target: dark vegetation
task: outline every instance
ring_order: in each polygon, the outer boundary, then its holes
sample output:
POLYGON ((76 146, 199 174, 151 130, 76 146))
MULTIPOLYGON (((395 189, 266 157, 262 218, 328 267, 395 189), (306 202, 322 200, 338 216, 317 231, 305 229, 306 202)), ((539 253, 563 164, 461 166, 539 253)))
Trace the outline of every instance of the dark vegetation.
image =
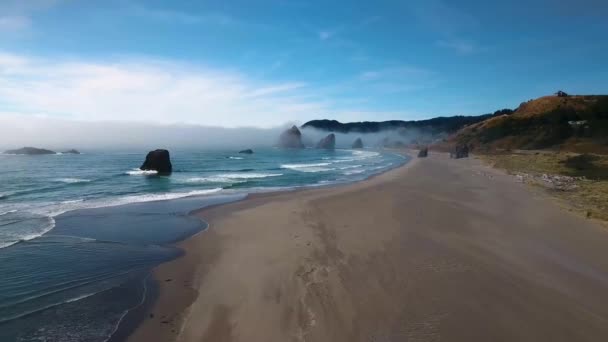
POLYGON ((576 145, 596 146, 591 152, 600 152, 608 149, 608 96, 578 96, 572 97, 560 96, 542 98, 524 103, 512 114, 495 116, 485 121, 462 130, 456 137, 456 141, 479 149, 492 149, 496 148, 511 149, 533 149, 560 148, 577 151, 576 145))
POLYGON ((608 180, 608 165, 602 164, 602 158, 596 155, 588 154, 582 154, 574 156, 570 156, 563 160, 558 161, 568 169, 565 174, 573 176, 581 176, 589 179, 598 180, 608 180))
POLYGON ((313 128, 329 132, 346 133, 356 132, 359 133, 374 133, 391 130, 410 129, 417 129, 426 133, 434 134, 445 133, 453 133, 467 125, 480 122, 491 117, 494 114, 486 114, 478 116, 465 116, 439 117, 426 120, 412 121, 390 120, 392 121, 373 122, 372 121, 343 123, 335 120, 313 120, 302 125, 302 128, 313 128))

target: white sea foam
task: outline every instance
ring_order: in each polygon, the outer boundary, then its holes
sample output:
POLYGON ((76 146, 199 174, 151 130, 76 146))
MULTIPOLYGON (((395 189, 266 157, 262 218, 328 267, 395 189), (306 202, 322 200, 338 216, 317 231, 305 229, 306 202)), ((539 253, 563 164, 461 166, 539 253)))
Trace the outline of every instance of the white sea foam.
POLYGON ((362 165, 349 165, 347 166, 341 167, 338 169, 343 170, 355 168, 360 168, 364 166, 362 165))
POLYGON ((350 175, 359 174, 365 172, 365 170, 363 169, 354 169, 356 170, 352 170, 343 172, 344 175, 350 175))
POLYGON ((241 157, 237 157, 231 156, 227 158, 235 160, 241 160, 245 158, 241 157))
POLYGON ((134 169, 124 172, 129 175, 153 175, 158 174, 158 172, 154 170, 147 170, 134 169))
POLYGON ((0 216, 1 216, 12 213, 16 212, 18 210, 7 210, 9 211, 0 212, 0 216))
POLYGON ((48 222, 44 225, 37 225, 27 230, 21 230, 17 232, 13 232, 4 230, 0 236, 0 249, 8 247, 17 243, 21 241, 25 241, 33 239, 41 236, 55 227, 55 221, 53 217, 48 216, 44 217, 48 222))
POLYGON ((71 184, 74 183, 84 183, 92 181, 88 179, 74 178, 60 178, 55 180, 55 181, 60 182, 71 184))
POLYGON ((221 174, 217 176, 222 177, 224 177, 236 179, 250 179, 259 178, 276 177, 284 175, 280 173, 227 173, 225 174, 221 174))
POLYGON ((250 179, 261 179, 271 177, 276 177, 284 175, 280 173, 225 173, 204 177, 196 177, 190 178, 185 181, 188 183, 232 183, 245 182, 250 179))
MULTIPOLYGON (((82 209, 88 209, 117 206, 135 203, 169 200, 187 197, 210 195, 222 191, 222 188, 213 188, 183 192, 152 194, 131 195, 115 198, 108 198, 101 200, 96 200, 88 201, 81 199, 64 201, 57 203, 51 203, 44 205, 39 204, 34 207, 25 207, 21 209, 12 209, 2 215, 22 211, 41 219, 45 218, 49 223, 42 225, 36 224, 25 230, 21 229, 15 232, 0 231, 0 248, 4 248, 21 241, 33 239, 42 235, 54 228, 55 224, 54 217, 70 211, 82 209)), ((27 220, 30 218, 25 218, 22 220, 27 220)))
POLYGON ((335 170, 334 168, 325 167, 331 165, 331 163, 314 163, 306 164, 302 164, 282 164, 280 168, 286 169, 290 169, 295 171, 312 173, 321 172, 325 172, 335 170))

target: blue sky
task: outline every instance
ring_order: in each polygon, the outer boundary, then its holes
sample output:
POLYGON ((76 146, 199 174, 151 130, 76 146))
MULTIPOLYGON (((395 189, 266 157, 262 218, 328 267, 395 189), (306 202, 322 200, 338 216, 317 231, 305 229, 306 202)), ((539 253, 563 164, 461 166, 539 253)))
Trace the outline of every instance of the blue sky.
POLYGON ((0 0, 0 114, 27 118, 43 116, 77 120, 120 120, 231 126, 272 126, 291 121, 303 122, 316 118, 331 118, 345 121, 430 118, 438 115, 481 114, 507 107, 511 108, 528 99, 549 94, 559 89, 578 94, 608 93, 608 5, 604 0, 554 1, 537 0, 519 1, 331 1, 122 1, 0 0))

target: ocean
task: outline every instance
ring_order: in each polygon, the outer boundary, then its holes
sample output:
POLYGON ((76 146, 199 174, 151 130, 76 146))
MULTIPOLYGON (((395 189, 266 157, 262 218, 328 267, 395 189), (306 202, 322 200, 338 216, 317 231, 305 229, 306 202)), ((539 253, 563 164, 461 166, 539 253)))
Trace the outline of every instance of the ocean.
POLYGON ((312 149, 286 150, 268 148, 255 151, 251 156, 230 151, 170 151, 174 172, 168 177, 138 170, 148 151, 110 152, 86 151, 81 155, 65 154, 30 156, 20 155, 0 155, 0 341, 106 341, 114 333, 125 314, 142 303, 146 295, 149 273, 154 266, 179 256, 182 252, 171 245, 206 228, 206 222, 188 214, 194 210, 210 205, 243 199, 248 193, 330 185, 358 181, 405 163, 407 158, 388 151, 338 149, 334 151, 312 149))

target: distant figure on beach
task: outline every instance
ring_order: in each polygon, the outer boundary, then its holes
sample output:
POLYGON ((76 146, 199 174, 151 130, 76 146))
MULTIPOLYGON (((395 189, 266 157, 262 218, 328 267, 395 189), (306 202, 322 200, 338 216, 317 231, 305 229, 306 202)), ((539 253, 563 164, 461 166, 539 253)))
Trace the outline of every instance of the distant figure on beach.
POLYGON ((428 147, 424 146, 426 147, 421 148, 418 153, 418 158, 426 158, 428 155, 428 147))
POLYGON ((467 145, 457 145, 454 149, 454 150, 450 152, 450 158, 457 159, 464 158, 468 158, 469 154, 469 149, 467 145))

